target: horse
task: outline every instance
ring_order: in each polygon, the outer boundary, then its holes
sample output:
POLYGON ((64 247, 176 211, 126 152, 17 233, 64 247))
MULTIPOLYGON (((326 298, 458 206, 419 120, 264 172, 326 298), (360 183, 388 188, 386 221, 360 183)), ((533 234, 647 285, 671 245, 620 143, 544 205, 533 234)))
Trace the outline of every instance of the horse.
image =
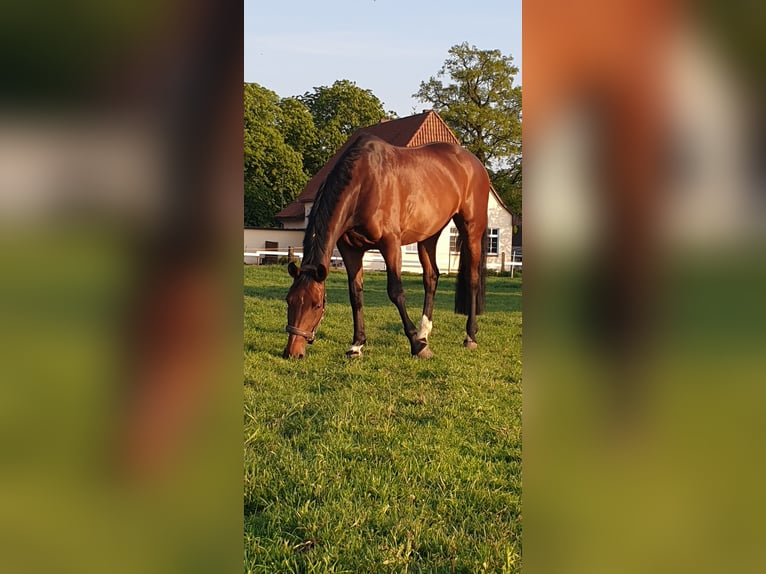
POLYGON ((432 329, 433 302, 439 276, 436 258, 437 242, 442 231, 452 218, 459 232, 460 256, 455 297, 455 312, 467 316, 464 347, 476 349, 477 316, 483 312, 487 245, 487 211, 490 183, 486 169, 474 154, 455 144, 436 142, 410 148, 394 146, 375 136, 363 133, 348 146, 320 187, 310 214, 303 242, 304 252, 301 267, 289 262, 288 271, 293 281, 286 298, 288 340, 283 353, 284 358, 304 358, 307 343, 312 343, 325 312, 325 282, 335 245, 339 251, 347 272, 354 327, 352 343, 346 356, 359 357, 366 340, 363 312, 363 255, 369 249, 378 249, 386 264, 388 297, 399 311, 412 356, 425 359, 434 356, 427 342, 432 329), (407 313, 401 278, 402 245, 415 243, 423 270, 424 302, 420 324, 417 328, 407 313))

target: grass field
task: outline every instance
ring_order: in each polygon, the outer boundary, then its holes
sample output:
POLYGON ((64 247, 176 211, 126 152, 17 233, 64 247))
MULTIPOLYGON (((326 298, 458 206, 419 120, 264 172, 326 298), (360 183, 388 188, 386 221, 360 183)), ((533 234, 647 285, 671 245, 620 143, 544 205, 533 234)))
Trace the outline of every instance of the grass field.
MULTIPOLYGON (((430 345, 436 357, 424 361, 411 358, 398 314, 386 295, 385 273, 365 274, 365 317, 368 342, 360 359, 344 357, 353 333, 345 271, 332 271, 327 281, 327 314, 304 361, 284 360, 286 309, 284 298, 291 282, 284 266, 244 267, 244 572, 519 572, 521 563, 521 279, 487 277, 487 311, 479 317, 478 350, 462 349, 465 317, 453 314, 454 278, 442 276, 438 289, 430 345)), ((407 275, 404 279, 411 317, 420 318, 423 293, 420 275, 407 275)))

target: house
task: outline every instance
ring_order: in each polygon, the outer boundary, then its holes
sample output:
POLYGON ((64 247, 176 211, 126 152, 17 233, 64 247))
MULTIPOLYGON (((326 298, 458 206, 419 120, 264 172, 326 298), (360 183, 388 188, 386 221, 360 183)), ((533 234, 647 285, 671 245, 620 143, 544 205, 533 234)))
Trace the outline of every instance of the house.
POLYGON ((249 264, 255 264, 266 263, 288 257, 291 251, 302 250, 304 231, 300 229, 282 229, 245 227, 244 232, 244 263, 249 264))
MULTIPOLYGON (((460 145, 459 141, 447 125, 435 111, 427 111, 396 120, 383 120, 378 124, 358 129, 327 163, 314 176, 295 200, 276 215, 283 230, 272 230, 283 234, 290 231, 301 234, 294 244, 301 247, 303 232, 306 228, 309 214, 320 186, 350 143, 361 133, 372 134, 394 145, 405 147, 414 147, 432 142, 441 141, 460 145)), ((500 269, 502 262, 508 270, 516 257, 514 253, 520 245, 514 246, 514 225, 518 229, 521 223, 504 204, 493 188, 489 198, 488 249, 487 268, 500 269)), ((454 272, 458 269, 459 253, 456 247, 457 239, 457 229, 451 220, 442 233, 437 246, 437 265, 442 273, 454 272)), ((421 272, 416 243, 402 247, 402 270, 421 272)), ((383 259, 377 251, 370 251, 365 255, 364 266, 366 270, 385 269, 383 259)))

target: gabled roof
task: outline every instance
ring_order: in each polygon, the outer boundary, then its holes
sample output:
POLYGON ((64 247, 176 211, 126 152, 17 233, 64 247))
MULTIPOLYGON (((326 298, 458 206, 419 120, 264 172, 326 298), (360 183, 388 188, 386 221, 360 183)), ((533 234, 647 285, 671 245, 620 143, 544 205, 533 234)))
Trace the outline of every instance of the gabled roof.
POLYGON ((306 216, 304 204, 313 202, 320 186, 346 148, 363 132, 377 136, 391 144, 403 147, 413 147, 437 141, 460 144, 458 139, 439 115, 433 109, 418 114, 394 120, 383 120, 379 123, 356 130, 330 160, 313 176, 304 189, 295 200, 276 215, 277 220, 302 219, 306 216))

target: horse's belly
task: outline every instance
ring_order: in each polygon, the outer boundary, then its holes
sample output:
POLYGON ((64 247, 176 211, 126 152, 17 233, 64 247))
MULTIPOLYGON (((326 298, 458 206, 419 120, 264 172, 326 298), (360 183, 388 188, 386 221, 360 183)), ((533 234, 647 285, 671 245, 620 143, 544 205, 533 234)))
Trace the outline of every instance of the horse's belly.
POLYGON ((443 228, 446 223, 438 226, 424 226, 419 229, 411 229, 403 230, 401 234, 401 242, 403 245, 420 242, 426 240, 439 232, 443 228))
POLYGON ((414 208, 409 210, 407 217, 403 218, 401 225, 401 240, 403 244, 415 243, 428 239, 442 230, 453 216, 457 213, 457 202, 450 201, 451 198, 445 197, 443 203, 437 206, 430 204, 423 203, 414 208))

